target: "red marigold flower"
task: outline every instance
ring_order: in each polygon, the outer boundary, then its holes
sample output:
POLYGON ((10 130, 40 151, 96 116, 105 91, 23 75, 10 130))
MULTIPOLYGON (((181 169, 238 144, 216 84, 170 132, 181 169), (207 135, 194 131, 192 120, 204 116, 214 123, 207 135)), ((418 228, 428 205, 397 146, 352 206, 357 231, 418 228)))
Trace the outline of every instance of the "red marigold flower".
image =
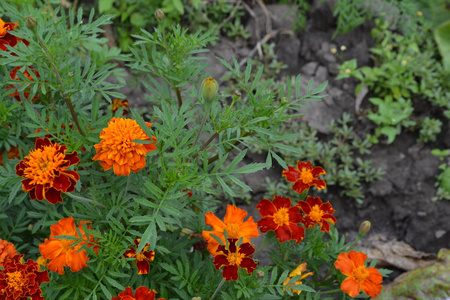
POLYGON ((39 272, 37 263, 30 259, 26 263, 22 264, 21 261, 24 255, 21 255, 17 255, 5 262, 3 269, 0 269, 0 298, 8 300, 16 299, 19 300, 43 300, 45 299, 41 296, 42 292, 39 285, 44 282, 49 282, 48 271, 39 272))
POLYGON ((267 199, 262 199, 256 207, 259 211, 262 218, 257 222, 261 232, 274 231, 280 242, 284 242, 288 240, 295 239, 297 245, 304 237, 304 227, 297 225, 303 220, 299 208, 295 206, 291 206, 291 199, 280 196, 274 196, 273 202, 267 199))
POLYGON ((210 234, 213 234, 221 239, 224 244, 225 242, 224 230, 227 232, 228 238, 233 239, 239 239, 243 236, 243 243, 250 242, 250 238, 256 237, 260 235, 258 231, 257 225, 251 216, 244 222, 244 218, 248 215, 246 211, 233 205, 228 205, 223 222, 211 212, 205 213, 205 224, 213 227, 213 231, 202 231, 203 238, 208 242, 208 251, 213 255, 217 255, 216 251, 219 244, 210 234))
MULTIPOLYGON (((51 231, 50 238, 39 245, 40 252, 44 259, 49 261, 47 265, 48 270, 64 274, 64 267, 68 266, 72 272, 76 272, 88 266, 86 263, 89 259, 86 249, 79 250, 83 245, 87 244, 88 247, 92 247, 95 240, 92 236, 87 237, 82 227, 83 223, 86 226, 91 222, 87 221, 79 221, 78 231, 83 235, 79 237, 73 217, 69 217, 60 220, 58 223, 52 225, 50 229, 51 231), (54 237, 61 236, 61 235, 72 236, 84 241, 79 242, 76 240, 58 239, 54 237), (85 242, 89 240, 91 242, 85 242), (72 244, 77 243, 76 245, 72 244)), ((94 250, 97 254, 98 247, 94 247, 94 250)))
POLYGON ((15 250, 15 246, 11 243, 5 240, 0 239, 0 267, 3 267, 6 260, 11 258, 17 255, 18 254, 16 248, 15 250))
POLYGON ((74 192, 76 183, 80 178, 79 174, 75 171, 67 170, 67 168, 79 162, 80 160, 77 155, 76 151, 69 154, 65 145, 60 145, 53 143, 47 138, 43 139, 37 138, 35 144, 35 150, 32 150, 16 167, 16 175, 27 178, 22 181, 22 187, 24 192, 30 192, 31 199, 46 200, 52 204, 62 202, 61 192, 74 192))
MULTIPOLYGON (((154 136, 148 137, 135 120, 120 118, 112 118, 109 122, 107 127, 100 134, 101 142, 94 146, 97 152, 92 160, 100 160, 102 167, 106 170, 113 168, 116 175, 123 175, 128 176, 131 172, 136 172, 145 167, 146 163, 145 157, 147 153, 157 149, 155 144, 157 140, 154 136), (133 140, 138 140, 153 141, 148 144, 141 144, 133 142, 133 140)), ((146 122, 147 125, 150 129, 151 123, 146 122)))
POLYGON ((139 275, 144 274, 148 274, 149 272, 150 266, 149 261, 153 261, 154 259, 154 251, 148 250, 148 248, 150 245, 148 242, 141 252, 137 253, 136 252, 137 249, 141 239, 134 239, 135 247, 130 246, 128 250, 123 253, 124 257, 129 258, 135 258, 136 260, 136 264, 138 269, 138 273, 139 275))
POLYGON ((283 170, 283 177, 286 177, 287 181, 295 183, 291 188, 296 191, 300 194, 304 191, 312 186, 316 186, 319 190, 326 188, 326 184, 324 180, 317 178, 321 175, 325 175, 326 173, 322 167, 312 167, 310 161, 304 162, 297 161, 297 169, 291 166, 288 166, 288 170, 283 170))
POLYGON ((227 281, 232 280, 238 280, 238 271, 239 267, 246 269, 247 273, 250 274, 256 269, 257 263, 250 256, 255 252, 255 248, 249 243, 244 243, 239 246, 236 245, 238 239, 228 239, 228 248, 224 245, 219 245, 217 250, 218 254, 214 258, 213 262, 217 270, 224 266, 223 272, 223 276, 227 281))
MULTIPOLYGON (((7 151, 7 159, 21 158, 20 157, 19 148, 17 147, 10 147, 10 149, 11 150, 7 151)), ((0 165, 4 166, 3 165, 3 161, 4 151, 1 151, 0 154, 0 165)))
POLYGON ((122 100, 118 98, 112 100, 112 110, 113 114, 121 107, 123 107, 123 111, 122 115, 124 116, 128 114, 129 111, 128 110, 129 103, 128 100, 122 100))
POLYGON ((302 284, 302 280, 308 276, 310 276, 314 274, 313 272, 309 272, 302 275, 302 273, 306 271, 306 268, 307 262, 300 264, 296 269, 292 271, 283 283, 284 286, 288 285, 289 281, 294 277, 300 275, 302 276, 296 281, 290 284, 286 287, 293 290, 293 292, 297 293, 299 296, 301 292, 301 290, 297 290, 293 288, 289 287, 295 285, 302 284))
POLYGON ((329 202, 323 203, 319 197, 312 197, 308 196, 306 201, 298 201, 297 206, 302 210, 305 215, 302 222, 306 228, 312 227, 317 224, 320 224, 321 231, 329 232, 330 228, 329 223, 336 224, 334 223, 338 220, 332 215, 335 211, 329 202))
MULTIPOLYGON (((17 85, 22 86, 22 84, 29 85, 31 84, 29 83, 34 81, 34 80, 29 71, 29 70, 33 72, 34 73, 36 77, 40 78, 40 74, 37 70, 33 70, 33 67, 27 67, 22 71, 21 71, 24 76, 30 81, 28 82, 20 83, 17 85)), ((23 67, 18 66, 11 70, 10 75, 11 79, 21 82, 22 79, 17 75, 17 72, 23 67)), ((21 102, 19 91, 12 85, 6 86, 7 89, 14 89, 15 91, 16 92, 12 93, 8 96, 15 97, 17 101, 21 102)), ((29 97, 31 88, 26 88, 24 91, 24 96, 27 100, 29 97)), ((38 96, 34 96, 32 100, 33 101, 34 101, 38 100, 38 96)))
POLYGON ((374 298, 381 292, 382 286, 382 276, 378 270, 373 267, 367 269, 364 263, 368 256, 362 252, 350 251, 347 253, 340 253, 334 264, 336 269, 340 270, 342 274, 348 276, 341 284, 341 290, 352 297, 355 297, 359 295, 361 289, 366 294, 374 298))
POLYGON ((18 23, 11 23, 9 22, 5 23, 0 17, 0 50, 4 51, 8 51, 7 46, 8 45, 12 47, 16 46, 19 41, 23 41, 28 47, 29 42, 19 38, 9 33, 12 31, 18 26, 18 23))
MULTIPOLYGON (((151 290, 143 286, 139 286, 136 290, 134 294, 133 293, 131 287, 127 287, 124 291, 119 293, 117 297, 112 297, 111 300, 154 300, 156 296, 157 292, 155 290, 151 290)), ((159 298, 156 300, 166 300, 163 298, 159 298)))

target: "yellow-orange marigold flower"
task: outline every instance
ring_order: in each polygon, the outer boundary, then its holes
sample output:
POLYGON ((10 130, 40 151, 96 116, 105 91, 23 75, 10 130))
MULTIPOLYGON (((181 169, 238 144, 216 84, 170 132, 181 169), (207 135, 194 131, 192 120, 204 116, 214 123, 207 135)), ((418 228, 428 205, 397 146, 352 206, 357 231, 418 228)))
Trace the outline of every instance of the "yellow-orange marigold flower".
POLYGON ((257 224, 251 216, 244 222, 244 218, 248 215, 246 211, 233 205, 228 205, 223 221, 218 218, 211 212, 205 213, 205 224, 213 227, 213 231, 202 231, 203 238, 208 242, 208 251, 214 256, 218 254, 217 250, 219 243, 210 235, 213 234, 218 237, 225 243, 224 231, 226 231, 229 239, 235 239, 239 240, 243 236, 243 243, 249 243, 251 238, 259 236, 257 224))
POLYGON ((292 271, 283 283, 284 286, 288 285, 289 281, 294 277, 300 275, 302 276, 296 280, 298 281, 296 281, 290 284, 286 287, 293 290, 293 292, 297 293, 299 295, 301 292, 301 290, 297 290, 294 288, 288 287, 290 286, 302 284, 302 280, 308 276, 310 276, 314 274, 313 272, 309 272, 302 275, 302 273, 306 271, 306 268, 307 262, 300 264, 296 269, 292 271))
POLYGON ((118 98, 114 98, 116 99, 113 99, 111 105, 112 103, 112 111, 113 115, 120 107, 123 107, 123 111, 122 115, 124 116, 128 114, 128 108, 129 104, 128 100, 122 100, 118 98))
MULTIPOLYGON (((145 157, 147 153, 156 149, 156 137, 148 137, 135 120, 120 118, 112 118, 109 122, 107 127, 100 134, 101 142, 94 146, 97 152, 92 160, 100 160, 102 167, 106 170, 113 168, 115 174, 128 176, 131 172, 136 172, 145 167, 146 163, 145 157), (132 141, 137 140, 152 141, 148 144, 139 144, 132 141)), ((147 125, 150 129, 151 123, 146 122, 147 125)))
MULTIPOLYGON (((10 149, 6 154, 7 159, 21 158, 20 157, 19 148, 17 147, 10 147, 10 149)), ((0 165, 4 166, 3 165, 4 163, 3 161, 4 151, 1 151, 0 154, 0 165)))
POLYGON ((11 258, 18 254, 16 248, 15 250, 15 246, 11 243, 7 241, 0 239, 0 267, 3 267, 6 260, 11 258))
POLYGON ((61 194, 67 192, 74 192, 76 183, 80 178, 79 174, 75 171, 67 170, 68 167, 80 161, 75 150, 73 153, 66 153, 68 148, 64 145, 60 145, 53 143, 47 138, 43 139, 37 138, 35 145, 35 150, 31 151, 25 158, 16 165, 16 175, 26 178, 22 180, 22 188, 24 192, 29 192, 31 199, 43 200, 44 199, 53 204, 63 201, 61 194))
POLYGON ((382 287, 382 276, 378 270, 374 267, 366 268, 364 263, 368 256, 362 252, 350 251, 347 253, 340 253, 334 264, 336 269, 340 270, 342 274, 348 276, 341 284, 341 290, 352 297, 355 297, 359 295, 361 288, 365 294, 374 299, 381 291, 382 287))
MULTIPOLYGON (((80 221, 78 229, 83 236, 79 236, 76 227, 73 217, 61 219, 58 223, 52 225, 50 229, 51 231, 50 238, 45 240, 44 242, 39 245, 40 252, 44 259, 49 260, 47 264, 47 269, 51 271, 57 272, 60 274, 64 274, 64 267, 69 266, 72 272, 76 272, 88 266, 86 263, 89 259, 86 249, 80 250, 81 247, 87 243, 86 240, 94 241, 92 236, 87 237, 82 227, 82 223, 86 226, 91 222, 87 221, 80 221), (76 240, 58 239, 54 237, 61 236, 62 235, 71 236, 85 240, 73 246, 73 244, 78 241, 76 240)), ((94 247, 94 251, 97 252, 98 247, 94 247)), ((92 243, 88 243, 88 246, 92 247, 92 243)))

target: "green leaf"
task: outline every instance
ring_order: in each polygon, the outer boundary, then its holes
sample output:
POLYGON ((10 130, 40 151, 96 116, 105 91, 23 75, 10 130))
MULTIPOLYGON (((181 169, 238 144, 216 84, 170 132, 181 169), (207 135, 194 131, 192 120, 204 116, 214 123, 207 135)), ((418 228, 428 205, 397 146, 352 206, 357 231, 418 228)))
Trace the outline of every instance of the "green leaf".
POLYGON ((245 174, 254 173, 266 168, 266 163, 252 163, 235 170, 233 170, 233 173, 241 174, 245 174))
POLYGON ((98 5, 99 13, 101 14, 108 10, 112 8, 114 3, 114 0, 99 0, 98 5))
POLYGON ((446 69, 450 71, 450 21, 447 22, 437 27, 434 31, 434 36, 443 60, 443 64, 446 69))
POLYGON ((146 21, 143 15, 139 13, 135 12, 136 13, 131 14, 130 19, 130 23, 136 27, 141 28, 145 26, 146 25, 146 21))
POLYGON ((126 288, 123 286, 115 280, 114 279, 107 276, 104 276, 104 277, 109 284, 111 284, 111 285, 119 290, 123 290, 126 288))

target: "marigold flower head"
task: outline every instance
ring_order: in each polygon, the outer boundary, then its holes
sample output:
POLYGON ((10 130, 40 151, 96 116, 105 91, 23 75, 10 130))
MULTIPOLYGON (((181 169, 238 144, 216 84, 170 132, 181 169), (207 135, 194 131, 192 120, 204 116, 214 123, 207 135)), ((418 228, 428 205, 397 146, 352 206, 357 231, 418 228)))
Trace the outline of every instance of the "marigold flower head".
POLYGON ((228 239, 228 247, 225 245, 219 245, 217 250, 218 254, 214 256, 214 260, 213 262, 217 270, 224 266, 223 272, 223 276, 226 281, 238 279, 238 271, 239 267, 246 269, 247 273, 250 274, 256 269, 257 263, 250 257, 255 251, 254 247, 249 243, 244 243, 239 246, 236 245, 238 239, 228 239))
MULTIPOLYGON (((132 287, 127 287, 124 291, 119 293, 117 297, 112 297, 111 300, 155 300, 156 294, 158 293, 154 290, 151 290, 143 286, 139 286, 136 290, 134 294, 131 288, 132 287)), ((156 300, 166 300, 163 298, 159 298, 156 300)))
POLYGON ((139 275, 144 274, 148 274, 150 269, 150 265, 149 262, 154 260, 154 251, 148 250, 148 248, 150 245, 148 242, 142 251, 138 253, 136 253, 138 246, 140 242, 140 239, 135 239, 134 242, 135 246, 136 247, 130 246, 128 250, 123 253, 124 257, 129 258, 135 258, 136 260, 136 264, 138 269, 138 273, 139 275))
POLYGON ((367 268, 364 263, 368 256, 362 252, 350 251, 347 253, 340 253, 334 264, 336 269, 340 270, 342 274, 348 276, 341 284, 341 290, 352 297, 358 296, 361 290, 372 298, 374 298, 381 292, 382 286, 382 275, 375 267, 367 268))
MULTIPOLYGON (((21 158, 20 157, 19 148, 14 146, 9 148, 11 149, 6 153, 7 159, 21 158)), ((0 165, 4 166, 2 165, 4 164, 3 161, 4 151, 1 151, 0 154, 0 165)))
POLYGON ((228 205, 223 222, 211 212, 205 213, 205 224, 213 227, 213 231, 202 231, 203 238, 209 243, 207 249, 212 255, 216 255, 219 244, 211 235, 212 234, 220 238, 225 245, 224 231, 227 231, 227 237, 231 239, 239 239, 243 236, 243 243, 250 242, 250 238, 253 238, 259 236, 257 225, 251 216, 244 222, 244 218, 248 215, 246 211, 233 205, 228 205))
POLYGON ((12 47, 16 46, 19 41, 23 41, 28 46, 29 42, 22 39, 18 38, 10 33, 11 32, 18 26, 18 23, 16 23, 4 22, 0 17, 0 50, 4 51, 8 51, 7 46, 8 45, 12 47))
MULTIPOLYGON (((39 245, 40 252, 44 259, 49 260, 47 264, 48 270, 64 274, 64 267, 70 267, 71 272, 76 272, 88 266, 86 263, 89 259, 86 249, 79 250, 82 246, 87 244, 88 247, 92 247, 95 240, 91 235, 87 237, 82 227, 84 223, 85 227, 91 222, 87 221, 79 221, 78 229, 83 236, 79 236, 73 217, 69 217, 60 220, 50 228, 51 232, 49 239, 45 239, 45 241, 39 245), (61 235, 72 236, 84 241, 77 243, 77 240, 58 239, 54 237, 61 236, 61 235), (93 243, 86 242, 88 240, 93 243)), ((94 247, 94 250, 97 254, 98 247, 94 247)))
POLYGON ((55 204, 62 201, 61 193, 70 192, 74 191, 76 183, 80 178, 79 174, 75 171, 68 170, 66 169, 80 161, 75 150, 73 153, 66 153, 68 148, 64 145, 60 145, 53 143, 47 138, 43 139, 37 138, 35 144, 35 150, 33 150, 21 161, 16 166, 16 175, 27 178, 22 181, 22 188, 24 192, 30 192, 31 199, 46 200, 52 204, 55 204))
MULTIPOLYGON (((33 67, 27 67, 23 68, 18 66, 19 67, 16 67, 10 71, 10 78, 19 82, 18 85, 21 86, 24 84, 28 86, 31 82, 35 81, 30 73, 31 72, 35 73, 35 77, 40 78, 40 75, 38 71, 33 69, 33 67), (19 75, 17 74, 19 70, 23 70, 19 72, 25 77, 27 81, 23 82, 19 75)), ((21 101, 19 92, 17 88, 13 85, 6 86, 7 90, 11 89, 15 91, 15 92, 8 95, 17 99, 16 100, 20 102, 21 101)), ((30 91, 31 87, 29 87, 24 90, 24 97, 29 100, 30 91)), ((34 96, 32 100, 33 102, 39 99, 37 96, 34 96)))
POLYGON ((112 112, 114 115, 116 111, 121 107, 123 107, 123 111, 122 115, 124 116, 128 114, 129 113, 128 108, 129 104, 128 100, 122 100, 118 98, 117 98, 113 100, 112 101, 112 112))
POLYGON ((295 206, 291 206, 291 199, 280 196, 274 196, 273 202, 267 199, 261 200, 256 207, 259 211, 262 217, 257 223, 260 228, 261 232, 274 231, 279 241, 283 242, 294 239, 297 244, 304 238, 304 227, 297 225, 303 220, 299 208, 295 206))
POLYGON ((338 220, 332 215, 335 211, 329 202, 323 203, 319 197, 310 197, 309 195, 305 201, 298 201, 297 205, 301 210, 304 214, 304 218, 302 222, 305 226, 307 228, 315 226, 315 225, 320 223, 321 231, 329 232, 330 228, 329 222, 333 224, 338 220))
POLYGON ((5 262, 9 259, 17 255, 18 255, 17 251, 15 248, 14 244, 11 243, 5 240, 0 239, 0 267, 3 267, 5 262))
MULTIPOLYGON (((156 137, 148 137, 135 120, 120 118, 113 118, 109 122, 107 127, 100 133, 101 142, 94 146, 97 152, 92 160, 100 160, 102 167, 106 170, 113 168, 115 174, 128 176, 131 172, 137 172, 146 166, 146 154, 151 151, 156 150, 156 137), (148 144, 141 144, 133 142, 133 140, 139 140, 152 141, 148 144)), ((151 123, 146 122, 147 125, 150 129, 151 123)))
POLYGON ((38 264, 30 259, 26 263, 21 263, 24 255, 17 255, 5 262, 3 269, 0 269, 0 298, 10 300, 14 299, 23 300, 44 300, 40 286, 44 282, 49 282, 48 271, 44 271, 42 272, 38 271, 38 264))
POLYGON ((313 168, 310 161, 304 162, 297 161, 297 169, 291 166, 288 166, 288 170, 283 170, 283 177, 286 177, 287 181, 295 183, 291 188, 296 191, 300 194, 304 191, 308 189, 312 186, 316 186, 319 190, 326 188, 326 184, 324 180, 317 178, 321 175, 325 175, 326 173, 322 167, 315 167, 313 168))
POLYGON ((293 290, 293 292, 297 293, 299 296, 301 292, 301 290, 296 290, 295 288, 291 288, 290 286, 302 284, 302 280, 308 276, 310 276, 314 274, 313 272, 309 272, 304 274, 301 274, 306 271, 306 268, 307 262, 300 264, 296 269, 292 271, 283 283, 284 286, 289 285, 286 287, 293 290), (301 277, 299 278, 294 282, 288 285, 289 281, 293 278, 293 277, 301 275, 301 277))

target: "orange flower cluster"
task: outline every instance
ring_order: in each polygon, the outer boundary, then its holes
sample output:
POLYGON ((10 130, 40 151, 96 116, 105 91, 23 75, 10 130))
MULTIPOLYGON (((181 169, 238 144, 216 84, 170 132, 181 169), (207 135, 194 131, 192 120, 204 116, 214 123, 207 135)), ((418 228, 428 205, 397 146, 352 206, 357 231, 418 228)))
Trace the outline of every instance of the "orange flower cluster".
POLYGON ((92 247, 97 254, 98 247, 92 245, 96 240, 90 235, 86 235, 82 227, 83 223, 86 226, 91 222, 87 221, 80 221, 78 227, 76 227, 73 217, 61 219, 58 223, 52 225, 50 229, 51 233, 49 238, 39 245, 40 252, 44 259, 49 261, 47 265, 48 270, 64 274, 64 267, 70 267, 71 272, 76 272, 87 266, 86 262, 90 259, 89 258, 85 249, 80 250, 82 246, 87 244, 88 247, 92 247), (61 235, 72 236, 79 240, 56 239, 56 237, 61 236, 61 235), (81 233, 81 237, 78 233, 77 229, 81 233), (81 243, 77 241, 82 240, 81 243))
POLYGON ((256 264, 250 256, 254 253, 255 249, 250 243, 250 239, 259 236, 257 225, 251 216, 244 223, 244 219, 247 215, 247 212, 233 205, 228 205, 223 222, 211 212, 205 213, 205 223, 213 228, 213 231, 203 231, 202 236, 208 243, 208 250, 214 257, 214 264, 217 271, 224 265, 223 276, 226 280, 236 280, 238 277, 238 271, 239 267, 246 269, 249 274, 253 272, 256 268, 256 264), (242 238, 243 242, 240 246, 236 245, 237 241, 242 238), (214 235, 222 241, 221 245, 212 235, 214 235), (228 239, 225 242, 225 231, 228 239))
MULTIPOLYGON (((21 82, 22 78, 17 74, 19 69, 23 76, 21 76, 25 78, 30 82, 20 83, 17 85, 22 86, 22 84, 29 85, 31 81, 32 82, 34 81, 33 77, 30 73, 30 72, 34 73, 35 78, 40 78, 40 74, 37 70, 33 70, 33 67, 29 67, 24 69, 21 67, 15 67, 12 71, 11 69, 10 75, 11 79, 21 82)), ((16 90, 15 91, 15 92, 8 95, 15 98, 16 98, 17 101, 21 101, 20 95, 18 89, 12 85, 10 85, 5 87, 9 90, 10 89, 16 90)), ((29 87, 24 90, 24 98, 29 99, 30 92, 31 88, 29 87)), ((33 102, 39 99, 37 96, 34 96, 32 100, 33 102)))
MULTIPOLYGON (((154 290, 151 290, 143 286, 139 286, 136 290, 134 294, 131 288, 132 287, 127 287, 124 291, 119 293, 117 297, 112 297, 111 300, 155 300, 156 294, 158 293, 154 290)), ((166 300, 163 298, 159 298, 156 300, 166 300)))
POLYGON ((116 111, 121 107, 123 107, 123 111, 122 115, 124 116, 128 114, 129 113, 128 108, 129 104, 128 100, 122 100, 118 98, 114 98, 116 99, 112 100, 112 112, 114 115, 116 111))
POLYGON ((352 297, 358 296, 361 290, 373 299, 381 292, 382 286, 382 274, 374 267, 367 268, 364 263, 368 256, 362 252, 350 251, 347 253, 340 253, 334 264, 336 269, 340 270, 342 274, 346 275, 347 277, 341 284, 341 290, 352 297))
POLYGON ((0 50, 4 51, 8 51, 7 46, 15 47, 19 41, 25 42, 24 43, 28 46, 29 42, 22 39, 18 38, 10 33, 11 32, 18 26, 18 23, 13 23, 7 22, 5 23, 0 17, 0 50))
POLYGON ((337 220, 332 214, 336 211, 334 210, 329 202, 323 203, 319 197, 312 197, 308 196, 306 201, 298 201, 297 206, 300 208, 304 215, 302 222, 306 228, 312 227, 319 223, 322 231, 329 232, 330 228, 330 223, 335 224, 337 220))
POLYGON ((302 275, 302 273, 306 271, 306 268, 307 262, 300 264, 296 269, 292 271, 283 283, 284 286, 288 285, 287 288, 291 289, 300 296, 301 290, 296 290, 295 288, 291 288, 290 286, 302 284, 302 280, 308 276, 314 275, 313 274, 313 272, 309 272, 302 275), (301 275, 301 277, 294 282, 290 284, 289 283, 289 282, 293 277, 301 275))
POLYGON ((40 286, 44 282, 49 282, 48 271, 44 271, 42 272, 38 271, 38 264, 30 259, 25 263, 21 263, 24 255, 23 255, 18 255, 6 260, 2 269, 0 269, 0 299, 12 300, 13 299, 24 300, 28 299, 35 300, 44 300, 40 286))
POLYGON ((15 246, 7 241, 0 239, 0 268, 5 266, 4 265, 5 261, 6 261, 9 259, 10 259, 18 254, 16 248, 15 250, 15 246))
POLYGON ((297 168, 291 167, 293 166, 288 166, 288 170, 283 170, 283 177, 286 177, 287 181, 295 183, 293 184, 292 189, 300 194, 312 186, 316 186, 319 190, 326 188, 326 184, 324 180, 317 178, 321 175, 325 175, 326 173, 322 167, 315 167, 313 168, 310 161, 304 162, 297 161, 297 168))
POLYGON ((148 247, 151 245, 147 243, 143 250, 141 252, 137 253, 136 252, 141 239, 135 239, 134 241, 135 247, 131 246, 129 248, 123 255, 127 258, 135 258, 136 260, 136 265, 138 269, 138 275, 144 274, 148 274, 150 269, 150 265, 149 262, 154 260, 154 251, 148 250, 148 247))
MULTIPOLYGON (((137 172, 146 166, 146 154, 151 151, 156 150, 156 137, 148 137, 135 120, 120 118, 112 118, 109 122, 107 127, 100 134, 101 142, 94 146, 97 152, 92 160, 100 160, 102 167, 106 170, 113 168, 115 174, 128 176, 131 172, 137 172), (134 140, 141 140, 151 142, 146 144, 135 143, 134 140)), ((153 124, 146 122, 149 128, 153 124)))
MULTIPOLYGON (((21 158, 20 157, 19 148, 17 147, 10 147, 10 149, 6 154, 7 159, 21 158)), ((3 161, 4 151, 1 151, 0 154, 0 165, 4 166, 3 165, 3 161)))
POLYGON ((37 138, 35 144, 35 150, 31 151, 16 167, 16 175, 27 178, 22 181, 22 187, 24 192, 30 192, 31 199, 46 200, 52 204, 62 202, 62 198, 61 194, 67 192, 71 192, 75 190, 76 181, 80 179, 79 174, 75 171, 67 170, 67 168, 79 162, 80 160, 77 155, 76 151, 69 154, 65 145, 60 145, 53 143, 47 138, 43 139, 37 138))

